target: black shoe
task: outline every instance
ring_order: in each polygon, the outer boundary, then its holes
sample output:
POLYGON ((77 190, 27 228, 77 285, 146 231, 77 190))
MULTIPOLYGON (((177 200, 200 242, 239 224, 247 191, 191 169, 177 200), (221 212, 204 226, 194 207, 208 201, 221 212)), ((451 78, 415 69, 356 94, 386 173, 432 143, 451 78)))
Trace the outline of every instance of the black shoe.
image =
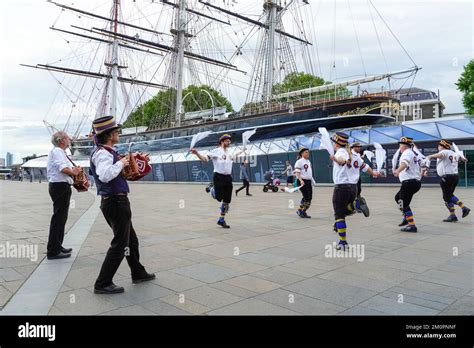
POLYGON ((218 221, 217 224, 224 228, 225 228, 227 229, 231 227, 225 223, 227 222, 223 221, 218 221))
POLYGON ((61 251, 56 255, 47 255, 47 259, 50 260, 57 259, 61 259, 70 257, 72 255, 69 253, 65 253, 61 251))
POLYGON ((154 280, 156 278, 155 274, 146 273, 146 275, 142 277, 136 278, 132 278, 132 283, 135 284, 141 283, 147 281, 154 280))
POLYGON ((336 224, 335 222, 333 226, 333 230, 336 234, 337 233, 337 229, 336 224))
POLYGON ((360 197, 359 200, 359 204, 360 210, 364 215, 365 217, 369 217, 370 212, 365 199, 362 197, 360 197))
POLYGON ((306 218, 311 218, 311 216, 310 216, 305 212, 304 211, 303 217, 306 218))
POLYGON ((94 293, 97 294, 113 294, 122 293, 124 292, 124 288, 116 285, 112 283, 111 285, 104 287, 99 287, 101 288, 95 287, 94 289, 94 293))
POLYGON ((346 249, 349 250, 349 244, 345 241, 340 241, 336 247, 336 250, 341 250, 345 251, 346 249))
POLYGON ((406 232, 411 232, 416 233, 417 231, 417 227, 414 225, 408 225, 400 229, 401 231, 406 232))
POLYGON ((71 253, 73 249, 71 248, 65 248, 61 247, 61 252, 66 253, 71 253))
POLYGON ((251 194, 246 194, 246 196, 254 196, 251 194))
POLYGON ((235 192, 237 198, 238 194, 238 191, 237 190, 235 192))
POLYGON ((467 217, 469 214, 471 210, 468 208, 466 207, 462 209, 463 214, 462 217, 463 218, 467 217))
POLYGON ((408 220, 407 222, 406 218, 403 218, 402 222, 399 224, 397 225, 400 227, 408 225, 408 220))
POLYGON ((450 215, 449 217, 443 220, 443 222, 457 222, 458 220, 456 216, 452 216, 450 215))

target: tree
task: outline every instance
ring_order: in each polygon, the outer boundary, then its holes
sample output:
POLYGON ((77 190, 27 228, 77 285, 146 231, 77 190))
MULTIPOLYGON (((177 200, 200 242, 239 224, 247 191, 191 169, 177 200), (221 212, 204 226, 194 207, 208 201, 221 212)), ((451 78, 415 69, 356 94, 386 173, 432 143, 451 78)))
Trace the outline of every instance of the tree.
MULTIPOLYGON (((307 88, 321 86, 327 84, 331 84, 331 81, 325 81, 324 79, 314 75, 302 72, 293 72, 286 75, 282 82, 274 85, 272 91, 273 95, 276 95, 293 91, 298 90, 306 89, 307 88)), ((319 95, 333 96, 334 94, 338 95, 351 95, 350 91, 345 87, 339 87, 335 91, 331 90, 324 92, 312 93, 311 96, 316 97, 319 95)), ((296 100, 309 97, 311 95, 307 94, 308 95, 303 95, 296 98, 292 98, 289 100, 296 100)))
POLYGON ((302 89, 319 86, 326 84, 325 80, 321 78, 308 73, 300 72, 292 72, 285 76, 282 82, 273 86, 272 92, 274 95, 302 89))
POLYGON ((474 115, 474 58, 464 68, 464 70, 456 84, 457 88, 463 93, 463 104, 466 110, 469 115, 474 115))
MULTIPOLYGON (((124 123, 124 127, 133 127, 142 126, 158 128, 169 127, 175 116, 176 92, 175 88, 171 88, 159 92, 152 98, 136 108, 129 116, 124 123)), ((197 85, 191 85, 183 90, 183 98, 191 92, 191 94, 186 97, 183 103, 184 111, 188 112, 208 109, 212 108, 212 102, 208 94, 201 90, 205 90, 209 92, 214 100, 214 107, 225 106, 228 112, 234 111, 230 102, 218 91, 207 85, 195 86, 197 85)))

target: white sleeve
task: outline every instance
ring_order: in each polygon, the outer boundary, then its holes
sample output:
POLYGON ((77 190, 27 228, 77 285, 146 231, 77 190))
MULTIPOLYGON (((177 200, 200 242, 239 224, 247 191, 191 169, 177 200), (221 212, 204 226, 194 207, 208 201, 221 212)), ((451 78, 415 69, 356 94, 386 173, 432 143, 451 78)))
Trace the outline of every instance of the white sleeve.
POLYGON ((210 150, 207 155, 207 156, 209 159, 213 159, 218 158, 218 156, 216 152, 216 149, 212 149, 214 150, 210 150))
POLYGON ((301 160, 298 160, 295 164, 294 173, 298 173, 301 172, 301 162, 302 164, 301 160))
POLYGON ((61 150, 61 149, 57 148, 52 152, 54 166, 56 166, 60 172, 64 169, 67 168, 72 167, 72 165, 67 158, 65 153, 61 150))
POLYGON ((338 159, 344 159, 342 160, 346 161, 350 158, 349 157, 346 151, 344 151, 341 149, 339 149, 335 154, 335 158, 338 159))
POLYGON ((107 183, 116 178, 121 172, 124 166, 122 161, 118 161, 113 165, 113 155, 106 150, 100 149, 93 156, 92 160, 96 167, 96 173, 100 181, 104 183, 107 183))
POLYGON ((446 158, 447 156, 448 158, 448 154, 447 150, 443 150, 439 153, 442 155, 442 159, 446 158))
POLYGON ((405 151, 404 151, 400 158, 400 163, 404 163, 408 166, 411 160, 414 155, 412 151, 407 150, 405 151))

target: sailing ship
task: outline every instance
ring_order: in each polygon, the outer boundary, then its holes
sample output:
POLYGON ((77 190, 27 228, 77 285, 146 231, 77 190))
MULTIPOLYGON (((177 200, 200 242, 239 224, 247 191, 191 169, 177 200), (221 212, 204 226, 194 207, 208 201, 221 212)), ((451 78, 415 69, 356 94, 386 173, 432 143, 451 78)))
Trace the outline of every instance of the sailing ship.
MULTIPOLYGON (((115 116, 120 123, 158 90, 171 90, 169 102, 172 106, 166 122, 160 122, 158 126, 138 127, 121 135, 123 149, 132 141, 143 151, 154 152, 188 148, 194 134, 211 130, 211 135, 200 142, 199 146, 212 146, 223 133, 231 134, 234 142, 240 142, 243 131, 257 129, 251 140, 271 139, 315 132, 318 127, 337 129, 392 122, 392 115, 399 107, 399 99, 387 89, 369 92, 362 87, 370 82, 413 77, 420 68, 416 65, 403 70, 374 75, 285 92, 276 91, 275 86, 288 73, 302 71, 297 68, 294 53, 295 44, 301 48, 300 54, 308 58, 310 70, 315 66, 308 51, 312 45, 302 27, 299 35, 286 32, 283 17, 294 10, 302 16, 310 5, 307 0, 263 0, 261 14, 253 17, 233 10, 236 0, 225 0, 219 6, 209 0, 148 1, 140 0, 113 0, 108 16, 52 1, 48 2, 81 19, 87 18, 100 24, 90 26, 72 25, 73 30, 52 25, 51 29, 61 34, 73 37, 88 45, 97 44, 89 55, 93 57, 79 68, 50 63, 25 66, 73 76, 75 85, 80 85, 79 92, 75 93, 70 89, 66 90, 71 102, 69 116, 61 128, 73 135, 72 153, 77 158, 88 156, 93 148, 92 139, 83 133, 89 133, 92 119, 106 115, 115 116), (246 102, 239 112, 230 112, 224 107, 215 104, 211 94, 212 108, 191 112, 184 112, 183 99, 194 96, 183 95, 184 86, 189 82, 206 83, 221 91, 224 83, 242 88, 242 84, 235 76, 248 73, 235 64, 252 36, 258 45, 257 53, 250 62, 251 70, 249 83, 243 87, 247 90, 246 102), (244 38, 230 50, 213 48, 219 43, 228 47, 229 43, 219 37, 225 30, 220 28, 226 28, 237 36, 242 30, 244 38), (124 3, 131 9, 138 10, 142 17, 131 17, 124 15, 124 3), (144 59, 158 66, 154 72, 142 69, 144 59), (143 57, 141 65, 131 63, 131 56, 143 57), (148 26, 138 26, 136 18, 146 18, 148 26), (152 21, 143 11, 152 9, 155 16, 152 21), (86 87, 86 82, 77 83, 79 78, 95 81, 86 87), (164 23, 169 26, 169 32, 157 28, 164 23), (104 47, 106 55, 102 58, 96 58, 104 47), (196 39, 203 36, 209 39, 203 43, 196 39), (77 123, 70 121, 74 115, 77 123), (80 111, 78 105, 84 106, 80 111)), ((63 90, 64 82, 55 77, 63 90)), ((45 123, 53 129, 54 125, 45 123)))

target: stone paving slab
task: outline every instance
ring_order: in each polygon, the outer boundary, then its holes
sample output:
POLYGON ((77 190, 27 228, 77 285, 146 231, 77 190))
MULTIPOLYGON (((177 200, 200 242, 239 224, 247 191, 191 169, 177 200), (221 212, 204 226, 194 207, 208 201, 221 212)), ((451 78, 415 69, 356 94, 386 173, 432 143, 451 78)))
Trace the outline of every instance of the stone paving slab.
MULTIPOLYGON (((332 231, 333 217, 330 186, 314 188, 318 198, 311 207, 312 219, 300 219, 288 205, 289 200, 299 201, 300 194, 272 193, 264 194, 259 186, 251 186, 254 197, 234 197, 227 220, 232 229, 225 230, 216 225, 219 205, 206 194, 202 185, 174 185, 132 184, 130 197, 133 215, 133 225, 139 237, 141 259, 147 270, 156 274, 156 280, 132 286, 128 264, 123 261, 114 279, 115 283, 125 287, 125 293, 111 296, 93 294, 93 285, 112 238, 112 232, 99 211, 85 241, 81 241, 78 235, 70 235, 71 243, 78 245, 74 259, 50 261, 40 259, 36 263, 24 259, 12 258, 0 260, 0 305, 25 292, 24 279, 34 279, 39 263, 48 267, 66 270, 64 278, 47 274, 45 279, 56 288, 47 295, 54 297, 46 312, 52 315, 336 315, 461 314, 473 315, 473 215, 454 224, 445 224, 440 221, 447 213, 438 187, 423 187, 413 200, 412 206, 419 231, 416 235, 399 232, 400 214, 393 200, 397 187, 364 187, 363 193, 371 209, 371 215, 368 219, 359 214, 348 218, 348 242, 365 246, 363 260, 351 256, 338 257, 325 253, 338 236, 332 231), (398 303, 399 295, 403 295, 403 303, 398 303)), ((50 218, 50 203, 45 184, 14 183, 6 190, 24 192, 24 196, 14 196, 15 200, 1 198, 2 212, 7 210, 19 223, 9 223, 4 214, 0 222, 0 242, 33 243, 43 252, 50 218)), ((84 214, 94 199, 93 195, 76 194, 75 210, 71 212, 68 228, 84 214)), ((43 301, 48 288, 41 280, 30 288, 26 302, 43 301)), ((468 206, 474 206, 473 190, 458 188, 456 192, 468 206)))

